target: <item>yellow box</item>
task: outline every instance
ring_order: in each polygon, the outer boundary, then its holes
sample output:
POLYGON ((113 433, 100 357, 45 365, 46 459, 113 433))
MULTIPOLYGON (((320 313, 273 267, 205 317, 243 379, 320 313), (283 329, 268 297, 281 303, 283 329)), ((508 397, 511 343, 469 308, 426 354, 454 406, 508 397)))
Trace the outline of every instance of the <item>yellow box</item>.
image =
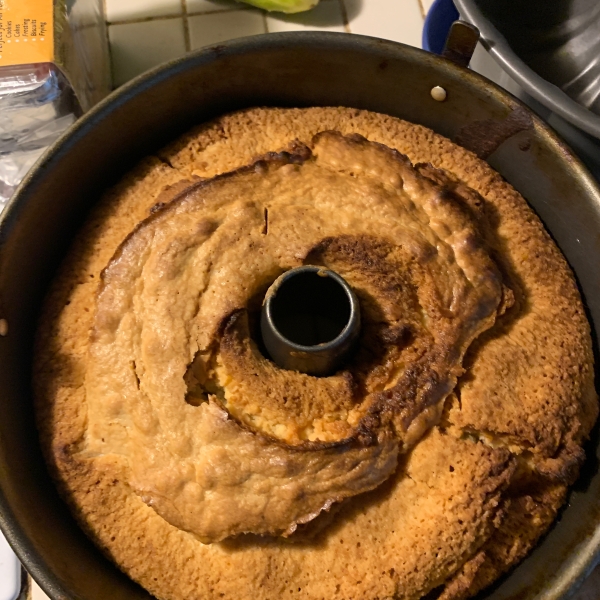
POLYGON ((53 4, 52 0, 0 0, 0 66, 46 62, 51 62, 55 59, 53 4))
POLYGON ((53 63, 62 72, 73 91, 82 112, 87 110, 110 92, 112 85, 110 74, 108 43, 103 10, 103 0, 0 0, 0 77, 2 77, 2 67, 43 63, 53 63))

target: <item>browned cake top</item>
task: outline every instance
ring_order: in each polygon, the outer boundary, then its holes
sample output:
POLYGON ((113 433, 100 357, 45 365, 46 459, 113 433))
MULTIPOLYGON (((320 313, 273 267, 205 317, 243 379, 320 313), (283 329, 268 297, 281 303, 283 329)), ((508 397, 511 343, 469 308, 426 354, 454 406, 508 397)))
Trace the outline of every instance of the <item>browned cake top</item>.
POLYGON ((551 522, 582 457, 580 447, 597 414, 588 326, 568 266, 522 198, 483 162, 426 129, 374 113, 332 108, 295 110, 257 109, 227 116, 206 125, 141 166, 106 196, 75 244, 50 294, 38 339, 36 385, 42 442, 61 489, 90 536, 131 576, 160 598, 278 598, 291 593, 297 598, 420 598, 437 587, 442 600, 465 598, 485 586, 526 553, 551 522), (366 320, 360 352, 344 372, 324 379, 278 370, 255 347, 252 331, 256 300, 280 272, 306 262, 338 270, 357 291, 366 320), (252 163, 258 156, 287 149, 296 140, 290 155, 279 154, 224 178, 193 183, 252 163), (246 535, 213 542, 241 531, 287 533, 288 538, 246 535), (326 130, 362 135, 389 148, 332 133, 313 136, 326 130), (337 509, 293 530, 342 499, 337 509), (388 147, 406 154, 417 169, 388 147))
POLYGON ((117 251, 102 274, 85 380, 88 426, 84 454, 119 454, 130 462, 132 488, 165 519, 208 543, 241 533, 290 534, 336 502, 377 487, 396 470, 398 451, 407 452, 430 427, 440 421, 444 400, 455 385, 465 352, 472 340, 494 323, 502 298, 501 274, 489 256, 469 203, 416 172, 404 156, 364 139, 328 132, 317 135, 309 147, 296 146, 292 154, 271 155, 249 167, 193 185, 137 227, 117 251), (357 357, 343 370, 324 378, 282 369, 261 354, 249 328, 251 305, 282 272, 305 263, 322 265, 342 273, 362 301, 364 331, 357 357))

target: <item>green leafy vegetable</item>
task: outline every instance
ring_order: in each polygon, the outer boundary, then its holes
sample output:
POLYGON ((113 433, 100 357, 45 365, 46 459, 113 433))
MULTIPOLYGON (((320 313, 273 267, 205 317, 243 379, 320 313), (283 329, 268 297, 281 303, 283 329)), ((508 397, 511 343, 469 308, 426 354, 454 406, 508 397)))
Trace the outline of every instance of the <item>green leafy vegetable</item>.
POLYGON ((319 0, 241 0, 246 3, 268 11, 277 11, 287 13, 296 13, 306 11, 312 9, 318 4, 319 0))

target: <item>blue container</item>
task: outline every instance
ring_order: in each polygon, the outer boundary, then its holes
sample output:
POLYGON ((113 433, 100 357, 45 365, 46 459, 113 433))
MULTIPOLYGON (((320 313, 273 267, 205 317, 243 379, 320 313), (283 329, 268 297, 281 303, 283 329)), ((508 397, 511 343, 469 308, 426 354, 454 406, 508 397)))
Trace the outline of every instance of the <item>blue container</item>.
POLYGON ((422 35, 422 49, 438 54, 442 53, 448 33, 453 22, 459 19, 459 14, 452 0, 435 0, 430 9, 425 19, 422 35))

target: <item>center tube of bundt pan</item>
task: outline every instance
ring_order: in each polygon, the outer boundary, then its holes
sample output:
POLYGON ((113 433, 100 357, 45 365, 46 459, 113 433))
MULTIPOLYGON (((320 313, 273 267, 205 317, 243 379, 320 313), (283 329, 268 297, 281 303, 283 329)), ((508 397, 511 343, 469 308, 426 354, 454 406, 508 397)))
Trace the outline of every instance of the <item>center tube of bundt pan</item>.
POLYGON ((292 269, 281 275, 269 288, 264 299, 261 316, 261 330, 263 342, 272 360, 282 368, 319 376, 330 375, 342 367, 354 348, 360 331, 360 309, 357 297, 344 279, 338 274, 324 267, 308 265, 292 269))

